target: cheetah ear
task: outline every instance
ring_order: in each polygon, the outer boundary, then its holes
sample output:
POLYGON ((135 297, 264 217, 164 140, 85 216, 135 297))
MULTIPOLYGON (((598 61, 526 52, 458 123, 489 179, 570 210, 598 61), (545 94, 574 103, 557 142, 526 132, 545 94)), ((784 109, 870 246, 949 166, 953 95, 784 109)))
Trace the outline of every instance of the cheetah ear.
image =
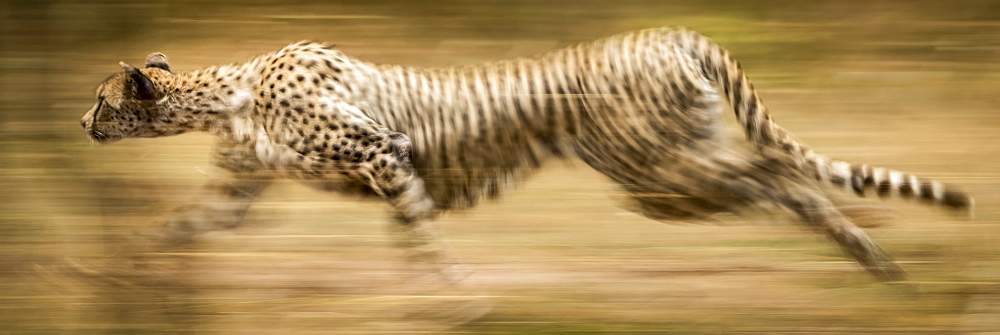
POLYGON ((162 53, 156 52, 158 53, 152 53, 147 56, 145 62, 145 67, 149 68, 150 67, 154 67, 159 68, 165 70, 169 72, 171 71, 169 66, 167 57, 162 53))
POLYGON ((121 61, 119 64, 124 70, 133 85, 133 90, 139 100, 151 100, 156 98, 156 92, 152 81, 145 75, 137 69, 121 61))

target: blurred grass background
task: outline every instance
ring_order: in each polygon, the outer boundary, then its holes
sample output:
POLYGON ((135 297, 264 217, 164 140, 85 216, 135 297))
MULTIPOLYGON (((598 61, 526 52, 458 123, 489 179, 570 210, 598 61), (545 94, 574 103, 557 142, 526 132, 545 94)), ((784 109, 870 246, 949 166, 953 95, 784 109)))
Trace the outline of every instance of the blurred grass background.
POLYGON ((0 333, 247 333, 410 332, 434 328, 433 317, 399 316, 426 305, 445 305, 470 297, 496 304, 482 319, 446 330, 458 333, 856 333, 860 332, 957 333, 1000 331, 1000 198, 997 193, 1000 134, 1000 2, 988 1, 489 1, 0 1, 0 250, 0 333), (867 230, 906 266, 924 294, 905 297, 867 277, 824 240, 778 217, 724 219, 735 227, 663 225, 618 208, 611 184, 577 162, 555 162, 501 201, 442 217, 441 229, 458 257, 476 271, 469 292, 413 294, 393 281, 398 257, 387 241, 385 207, 312 191, 293 183, 281 183, 268 191, 237 231, 212 235, 182 256, 186 265, 182 287, 145 290, 94 287, 65 278, 39 278, 35 265, 57 264, 67 257, 100 259, 122 251, 116 236, 155 225, 155 219, 184 202, 206 178, 210 137, 204 134, 125 141, 104 147, 89 144, 77 122, 92 103, 95 84, 117 70, 120 59, 135 64, 153 50, 167 53, 176 72, 241 61, 303 39, 332 41, 348 54, 371 61, 426 66, 449 66, 527 55, 628 30, 668 25, 696 29, 726 46, 743 64, 777 120, 820 152, 851 161, 888 166, 959 184, 978 198, 976 220, 966 220, 901 201, 885 202, 899 211, 897 223, 867 230))

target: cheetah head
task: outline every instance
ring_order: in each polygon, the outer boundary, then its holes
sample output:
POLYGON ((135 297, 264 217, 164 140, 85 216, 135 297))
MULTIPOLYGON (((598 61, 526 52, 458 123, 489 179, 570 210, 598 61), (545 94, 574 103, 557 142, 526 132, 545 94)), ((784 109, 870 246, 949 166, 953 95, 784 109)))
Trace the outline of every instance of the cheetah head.
POLYGON ((163 81, 172 75, 166 57, 158 52, 148 55, 144 69, 137 69, 123 62, 118 63, 124 71, 111 76, 99 85, 96 90, 96 103, 82 118, 81 125, 86 131, 89 137, 95 141, 107 143, 130 137, 154 137, 177 134, 183 131, 169 124, 170 120, 161 116, 163 112, 157 102, 165 96, 163 81))

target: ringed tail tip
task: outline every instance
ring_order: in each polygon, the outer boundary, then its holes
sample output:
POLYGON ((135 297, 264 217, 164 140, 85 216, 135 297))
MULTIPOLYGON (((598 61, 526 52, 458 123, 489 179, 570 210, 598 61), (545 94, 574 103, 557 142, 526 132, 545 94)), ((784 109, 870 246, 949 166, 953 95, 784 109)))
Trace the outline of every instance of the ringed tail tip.
POLYGON ((964 192, 953 190, 948 190, 943 195, 940 201, 941 204, 949 208, 959 211, 965 212, 970 218, 974 218, 975 210, 975 203, 974 198, 964 192))

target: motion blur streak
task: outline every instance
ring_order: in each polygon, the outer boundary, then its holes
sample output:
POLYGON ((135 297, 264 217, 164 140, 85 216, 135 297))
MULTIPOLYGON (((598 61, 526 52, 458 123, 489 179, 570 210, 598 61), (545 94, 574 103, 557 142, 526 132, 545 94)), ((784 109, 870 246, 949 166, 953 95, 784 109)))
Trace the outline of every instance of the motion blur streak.
MULTIPOLYGON (((933 2, 929 1, 795 2, 777 0, 761 2, 581 1, 412 1, 365 3, 220 1, 209 3, 158 1, 125 2, 7 1, 0 8, 0 218, 0 328, 16 333, 111 332, 217 332, 348 333, 442 331, 469 333, 555 333, 886 332, 923 333, 1000 331, 1000 249, 993 239, 1000 231, 997 197, 998 85, 1000 78, 1000 10, 993 1, 933 2), (463 65, 529 55, 630 30, 680 25, 712 37, 742 63, 775 119, 818 152, 848 161, 887 166, 961 186, 977 200, 976 220, 968 221, 904 201, 857 200, 833 190, 838 204, 903 264, 921 295, 901 295, 891 286, 875 283, 825 240, 803 231, 784 215, 713 216, 714 225, 664 225, 632 213, 628 196, 580 161, 550 161, 517 189, 471 210, 443 215, 438 228, 456 258, 475 272, 459 287, 408 277, 387 232, 385 205, 315 191, 282 181, 260 194, 240 229, 207 235, 185 249, 145 256, 158 262, 156 276, 88 278, 91 264, 109 264, 144 247, 126 236, 152 227, 173 208, 190 201, 194 190, 215 173, 209 166, 211 136, 197 133, 153 140, 133 139, 94 147, 79 127, 79 114, 93 104, 94 83, 119 70, 118 61, 140 64, 143 56, 155 50, 169 55, 174 72, 246 60, 303 39, 332 42, 349 55, 378 63, 423 66, 463 65)), ((744 135, 733 125, 734 142, 744 135)))

